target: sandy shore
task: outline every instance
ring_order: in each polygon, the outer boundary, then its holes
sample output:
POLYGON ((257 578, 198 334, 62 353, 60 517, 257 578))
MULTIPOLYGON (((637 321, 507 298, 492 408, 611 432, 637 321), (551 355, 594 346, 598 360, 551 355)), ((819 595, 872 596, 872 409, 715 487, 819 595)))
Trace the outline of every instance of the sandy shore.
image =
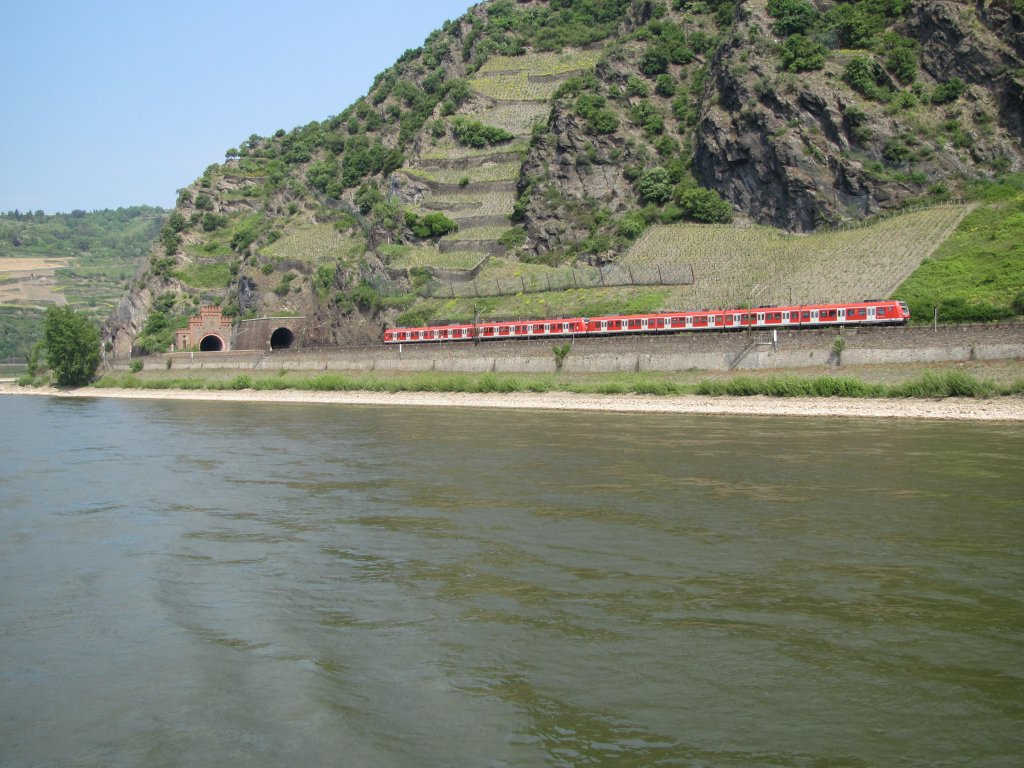
POLYGON ((837 417, 994 421, 1024 421, 1024 398, 1012 397, 983 400, 952 398, 933 400, 902 399, 804 398, 614 395, 587 395, 567 393, 488 393, 484 394, 412 392, 386 393, 363 391, 338 392, 226 390, 148 390, 83 388, 70 390, 22 388, 11 382, 0 382, 0 394, 47 396, 67 398, 107 398, 269 403, 306 403, 385 406, 455 407, 587 411, 837 417))

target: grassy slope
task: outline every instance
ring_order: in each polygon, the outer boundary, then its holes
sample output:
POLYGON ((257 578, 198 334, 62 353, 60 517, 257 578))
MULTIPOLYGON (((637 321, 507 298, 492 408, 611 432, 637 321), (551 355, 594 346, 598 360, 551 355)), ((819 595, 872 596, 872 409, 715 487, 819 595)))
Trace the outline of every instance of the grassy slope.
POLYGON ((894 295, 910 304, 912 315, 923 321, 930 321, 937 306, 941 322, 964 322, 1005 319, 1024 312, 1024 190, 1024 174, 986 191, 988 196, 996 199, 983 203, 965 218, 958 229, 901 285, 894 295))

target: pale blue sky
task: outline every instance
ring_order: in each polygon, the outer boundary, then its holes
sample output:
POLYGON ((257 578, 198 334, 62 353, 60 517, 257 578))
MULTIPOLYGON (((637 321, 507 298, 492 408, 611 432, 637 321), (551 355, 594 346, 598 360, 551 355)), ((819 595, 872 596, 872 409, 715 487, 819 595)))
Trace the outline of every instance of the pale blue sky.
POLYGON ((465 12, 473 0, 334 0, 292 0, 272 3, 261 0, 185 0, 162 4, 121 0, 10 0, 0 5, 0 72, 5 83, 0 121, 0 211, 41 209, 48 213, 92 210, 142 204, 173 207, 177 190, 193 182, 209 164, 223 161, 225 152, 255 133, 264 136, 336 114, 368 90, 375 75, 395 62, 405 49, 419 47, 430 32, 465 12))

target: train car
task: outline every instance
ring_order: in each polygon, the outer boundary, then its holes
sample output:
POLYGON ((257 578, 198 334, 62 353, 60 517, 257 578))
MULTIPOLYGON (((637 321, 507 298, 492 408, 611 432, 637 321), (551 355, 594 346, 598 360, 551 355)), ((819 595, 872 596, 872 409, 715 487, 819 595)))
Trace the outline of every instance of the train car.
POLYGON ((903 301, 866 300, 859 302, 809 305, 769 306, 723 310, 709 310, 496 322, 387 329, 382 340, 387 344, 506 339, 529 339, 574 336, 598 336, 671 333, 706 330, 730 330, 872 325, 900 325, 910 321, 910 311, 903 301))

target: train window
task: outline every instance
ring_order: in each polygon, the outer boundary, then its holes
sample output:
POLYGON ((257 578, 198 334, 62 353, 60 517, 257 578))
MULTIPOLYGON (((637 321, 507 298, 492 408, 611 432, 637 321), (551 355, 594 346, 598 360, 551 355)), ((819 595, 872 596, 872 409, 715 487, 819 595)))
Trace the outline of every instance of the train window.
POLYGON ((880 316, 885 315, 886 313, 886 308, 882 307, 878 307, 876 310, 876 314, 880 316))
POLYGON ((810 318, 810 312, 808 311, 803 311, 802 314, 802 319, 806 320, 810 318))

